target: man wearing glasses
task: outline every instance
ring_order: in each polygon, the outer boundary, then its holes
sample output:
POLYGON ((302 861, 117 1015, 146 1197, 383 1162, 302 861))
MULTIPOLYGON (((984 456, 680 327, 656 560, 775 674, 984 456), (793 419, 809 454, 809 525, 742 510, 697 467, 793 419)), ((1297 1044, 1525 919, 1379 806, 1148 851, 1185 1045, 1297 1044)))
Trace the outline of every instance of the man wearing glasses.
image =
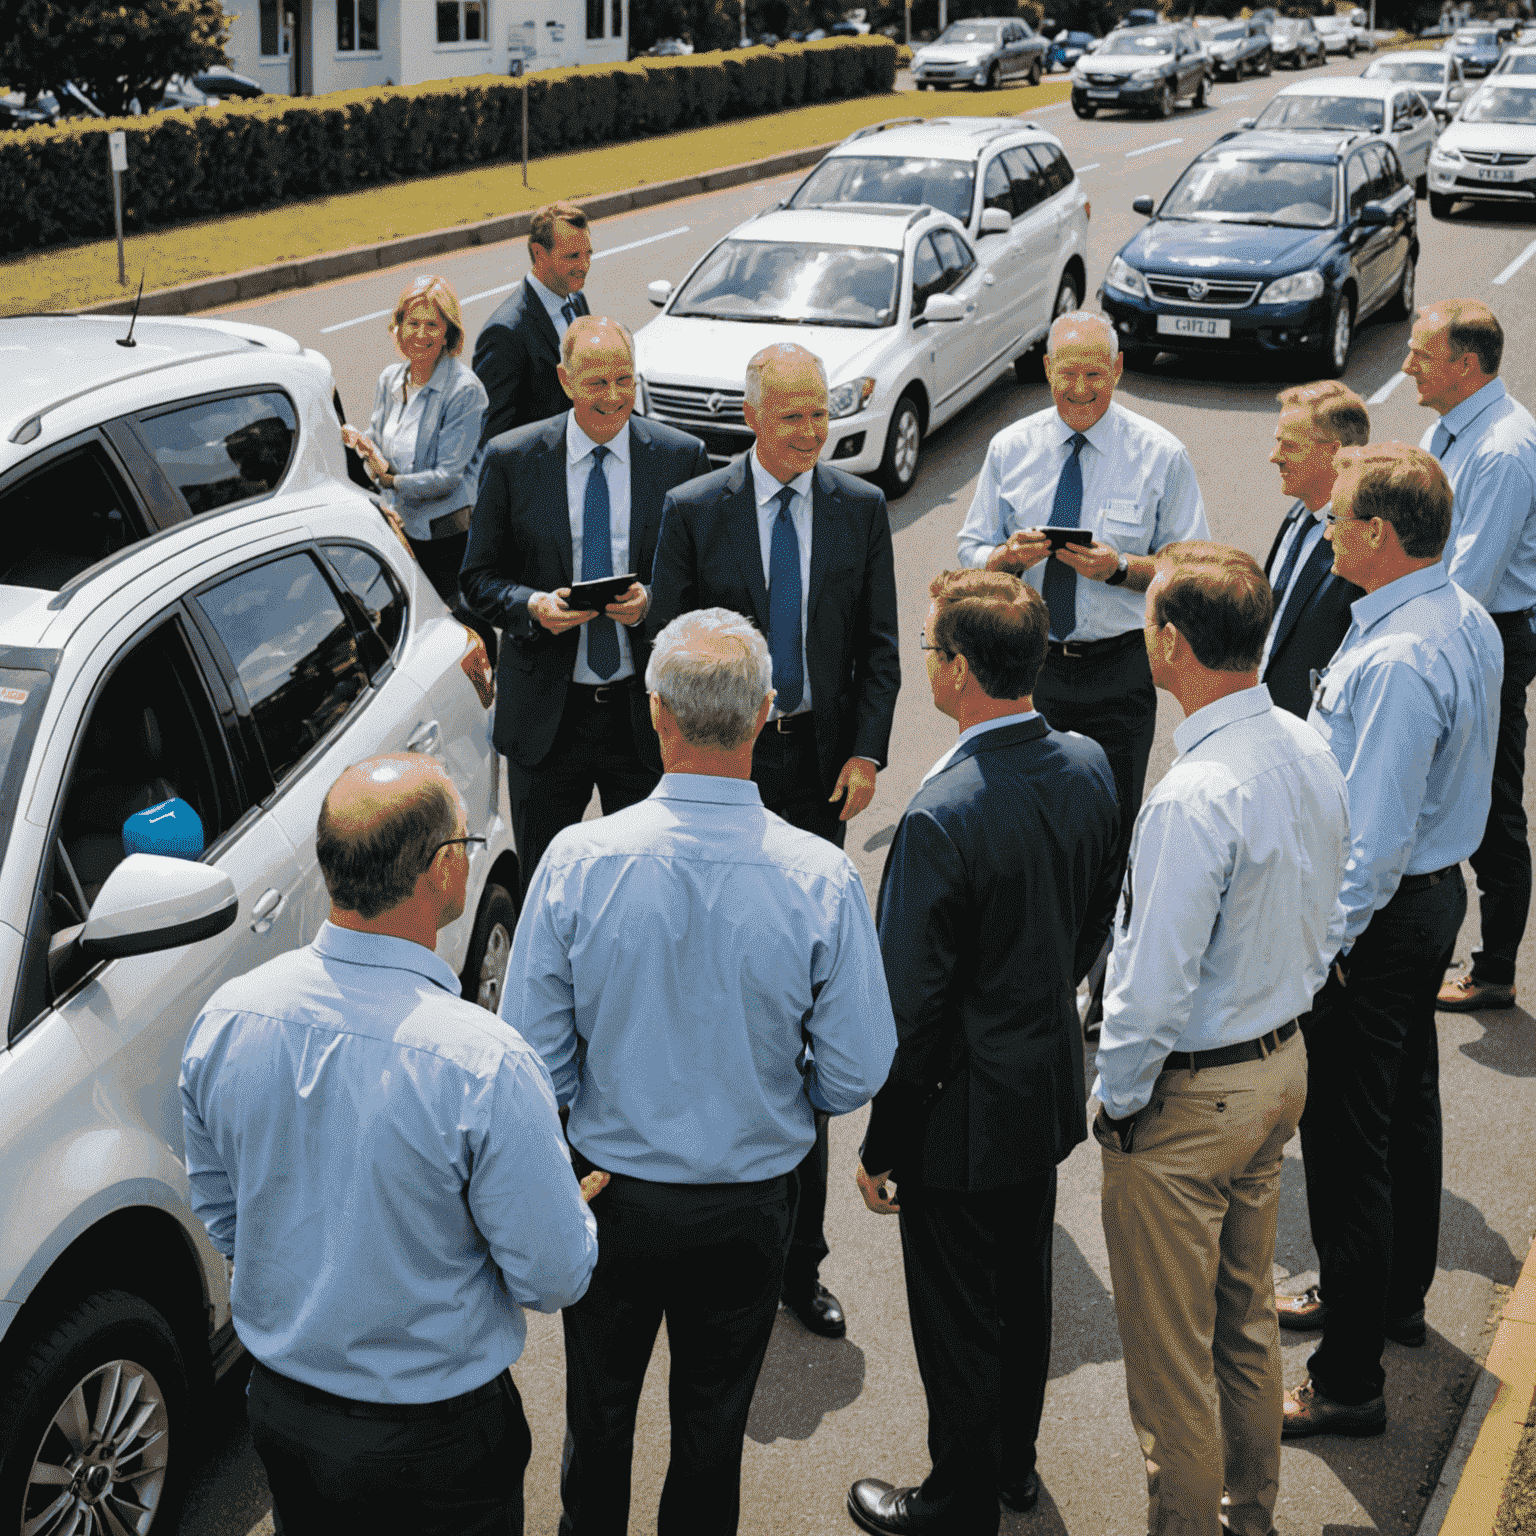
POLYGON ((606 1180, 576 1183, 547 1072, 532 1049, 493 1015, 462 999, 454 971, 433 952, 438 932, 465 912, 468 865, 464 803, 443 768, 425 755, 375 756, 346 770, 328 792, 317 826, 317 857, 332 899, 331 915, 309 947, 281 956, 216 991, 190 1032, 180 1075, 191 1202, 217 1248, 235 1262, 232 1301, 235 1330, 255 1360, 247 1404, 256 1448, 266 1468, 278 1531, 403 1530, 425 1533, 523 1529, 522 1474, 530 1453, 529 1428, 508 1369, 524 1348, 523 1305, 552 1313, 584 1294, 596 1259, 596 1226, 584 1203, 606 1180))

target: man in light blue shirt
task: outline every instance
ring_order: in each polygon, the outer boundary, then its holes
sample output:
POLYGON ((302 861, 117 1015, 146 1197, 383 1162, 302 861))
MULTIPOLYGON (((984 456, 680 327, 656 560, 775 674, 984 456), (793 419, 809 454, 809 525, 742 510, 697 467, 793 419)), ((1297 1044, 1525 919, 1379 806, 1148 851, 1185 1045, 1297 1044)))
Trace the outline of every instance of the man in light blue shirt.
POLYGON ((529 891, 515 938, 502 1012, 549 1066, 579 1164, 612 1176, 596 1209, 601 1247, 593 1282, 581 1304, 564 1312, 570 1452, 562 1478, 563 1526, 575 1536, 626 1529, 636 1409, 655 1335, 665 1316, 672 1355, 672 1451, 657 1523, 662 1536, 737 1529, 743 1432, 777 1306, 791 1219, 789 1177, 815 1141, 814 1111, 845 1115, 867 1102, 883 1082, 895 1051, 895 1028, 873 921, 856 869, 838 847, 767 812, 751 779, 753 744, 773 705, 772 665, 765 639, 741 614, 710 607, 678 616, 657 635, 646 678, 665 774, 650 798, 606 818, 565 828, 549 845, 529 891))
POLYGON ((1187 714, 1174 739, 1180 755, 1139 812, 1116 924, 1094 1091, 1102 1106, 1093 1128, 1103 1156, 1102 1213, 1124 1353, 1130 1411, 1147 1465, 1151 1531, 1270 1536, 1278 1489, 1283 1383, 1272 1275, 1283 1148, 1296 1128, 1306 1096, 1307 1056, 1296 1022, 1325 976, 1343 927, 1337 893, 1349 843, 1344 776, 1314 729, 1273 704, 1256 671, 1274 608, 1270 585, 1252 557, 1227 547, 1192 542, 1168 549, 1149 590, 1146 641, 1153 676, 1187 714))
POLYGON ((464 802, 432 758, 406 754, 373 758, 346 770, 324 800, 316 851, 334 906, 315 941, 219 988, 192 1026, 180 1080, 192 1202, 215 1244, 232 1262, 235 1331, 256 1360, 248 1401, 254 1439, 272 1487, 279 1531, 522 1529, 522 1478, 531 1440, 509 1369, 525 1345, 524 1305, 552 1312, 581 1297, 596 1261, 596 1229, 572 1170, 548 1076, 535 1053, 501 1021, 461 998, 458 977, 433 951, 438 931, 464 912, 468 866, 464 802))
POLYGON ((1516 956, 1526 926, 1532 890, 1532 869, 1523 799, 1527 688, 1536 674, 1536 468, 1536 419, 1508 394, 1499 373, 1504 343, 1502 327, 1486 305, 1473 300, 1451 300, 1423 308, 1414 328, 1404 371, 1416 380, 1420 403, 1439 413, 1440 421, 1426 430, 1420 445, 1440 459, 1454 493, 1452 530, 1443 560, 1453 581, 1487 609, 1499 631, 1504 659, 1490 813, 1481 844, 1470 858, 1478 882, 1482 944, 1466 974, 1441 986, 1437 1006, 1454 1012, 1514 1006, 1516 956))
POLYGON ((1345 923, 1341 953, 1304 1026, 1310 1058, 1308 1100, 1301 1130, 1311 1228, 1320 1263, 1320 1286, 1279 1302, 1282 1325, 1325 1330, 1308 1364, 1309 1379, 1286 1398, 1286 1434, 1379 1434, 1385 1427, 1383 1340, 1424 1343, 1424 1301, 1435 1273, 1442 1178, 1435 995, 1467 906, 1459 863, 1477 848, 1487 820, 1502 662, 1498 631, 1481 606, 1450 579, 1440 558, 1451 528, 1452 493, 1442 466, 1430 453, 1398 443, 1341 449, 1328 532, 1337 573, 1362 588, 1346 638, 1320 680, 1309 722, 1321 733, 1344 771, 1349 790, 1351 850, 1341 889, 1345 923))

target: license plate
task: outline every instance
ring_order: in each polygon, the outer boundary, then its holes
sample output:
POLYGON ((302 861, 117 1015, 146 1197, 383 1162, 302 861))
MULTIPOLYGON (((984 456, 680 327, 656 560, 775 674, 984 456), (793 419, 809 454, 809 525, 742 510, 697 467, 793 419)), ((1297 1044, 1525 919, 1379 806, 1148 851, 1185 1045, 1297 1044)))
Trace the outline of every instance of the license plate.
POLYGON ((1113 100, 1118 98, 1119 93, 1118 89, 1091 89, 1086 92, 1089 99, 1098 99, 1113 100))
POLYGON ((1230 339, 1230 320, 1178 315, 1158 315, 1157 320, 1157 331, 1160 335, 1183 336, 1196 336, 1217 339, 1230 339))
POLYGON ((1506 183, 1511 183, 1517 180, 1516 170, 1508 168, 1475 167, 1476 179, 1483 182, 1506 183))

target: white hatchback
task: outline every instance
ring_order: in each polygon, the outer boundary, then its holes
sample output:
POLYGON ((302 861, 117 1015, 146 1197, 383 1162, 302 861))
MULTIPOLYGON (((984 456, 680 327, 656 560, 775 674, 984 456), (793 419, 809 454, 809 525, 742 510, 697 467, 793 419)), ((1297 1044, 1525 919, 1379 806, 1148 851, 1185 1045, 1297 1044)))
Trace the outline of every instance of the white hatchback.
POLYGON ((1480 84, 1439 139, 1429 165, 1429 210, 1434 218, 1447 218, 1458 200, 1536 203, 1536 75, 1507 74, 1491 76, 1480 84))

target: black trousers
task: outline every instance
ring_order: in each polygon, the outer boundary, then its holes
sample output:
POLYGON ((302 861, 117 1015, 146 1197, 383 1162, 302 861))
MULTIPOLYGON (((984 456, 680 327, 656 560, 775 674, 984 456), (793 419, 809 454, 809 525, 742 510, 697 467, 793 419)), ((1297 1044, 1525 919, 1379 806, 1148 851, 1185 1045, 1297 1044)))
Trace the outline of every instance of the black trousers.
POLYGON ((599 1256, 589 1288, 579 1303, 562 1311, 566 1352, 568 1448, 561 1484, 564 1536, 622 1536, 627 1531, 636 1410, 657 1330, 665 1317, 670 1353, 670 1461, 658 1511, 658 1536, 731 1536, 738 1529, 741 1463, 746 1422, 777 1308, 789 1218, 787 1177, 748 1184, 669 1185, 616 1176, 591 1204, 598 1228, 599 1256))
POLYGON ((992 1536, 999 1529, 998 1487, 1021 1482, 1033 1469, 1049 1364, 1052 1310, 1052 1248, 1058 1174, 1055 1169, 1019 1184, 975 1193, 900 1185, 900 1229, 912 1335, 928 1408, 928 1443, 933 1468, 912 1503, 918 1524, 965 1536, 992 1536))
POLYGON ((1349 955, 1346 986, 1332 974, 1302 1024, 1308 1055, 1308 1097, 1300 1125, 1311 1229, 1320 1262, 1320 1288, 1328 1309, 1322 1341, 1308 1362, 1309 1375, 1320 1391, 1339 1402, 1354 1404, 1382 1395, 1384 1320, 1419 1311, 1435 1276, 1442 1180, 1442 1130, 1434 1001, 1468 902, 1460 867, 1452 867, 1435 886, 1400 891, 1371 921, 1349 955))
POLYGON ((605 816, 645 799, 659 782, 659 774, 642 762, 635 742, 631 708, 633 682, 610 685, 605 702, 597 702, 593 688, 570 684, 561 718, 549 752, 533 770, 506 761, 509 798, 523 897, 544 851, 559 831, 581 820, 596 787, 605 816))
POLYGON ((517 1389, 506 1371, 474 1395, 475 1401, 405 1407, 387 1418, 388 1409, 351 1403, 288 1380, 257 1362, 252 1370, 246 1406, 253 1438, 273 1495, 275 1529, 286 1536, 332 1536, 349 1531, 391 1536, 518 1536, 524 1531, 523 1475, 531 1453, 531 1436, 517 1389))
POLYGON ((1503 641, 1504 671, 1500 695, 1500 718, 1495 750, 1490 811, 1482 843, 1471 858, 1479 895, 1482 947, 1472 955, 1472 976, 1479 981, 1510 986, 1515 980, 1516 957, 1528 917, 1532 888, 1532 865, 1523 800, 1523 785, 1527 731, 1526 693, 1536 673, 1536 640, 1526 613, 1493 615, 1503 641))

